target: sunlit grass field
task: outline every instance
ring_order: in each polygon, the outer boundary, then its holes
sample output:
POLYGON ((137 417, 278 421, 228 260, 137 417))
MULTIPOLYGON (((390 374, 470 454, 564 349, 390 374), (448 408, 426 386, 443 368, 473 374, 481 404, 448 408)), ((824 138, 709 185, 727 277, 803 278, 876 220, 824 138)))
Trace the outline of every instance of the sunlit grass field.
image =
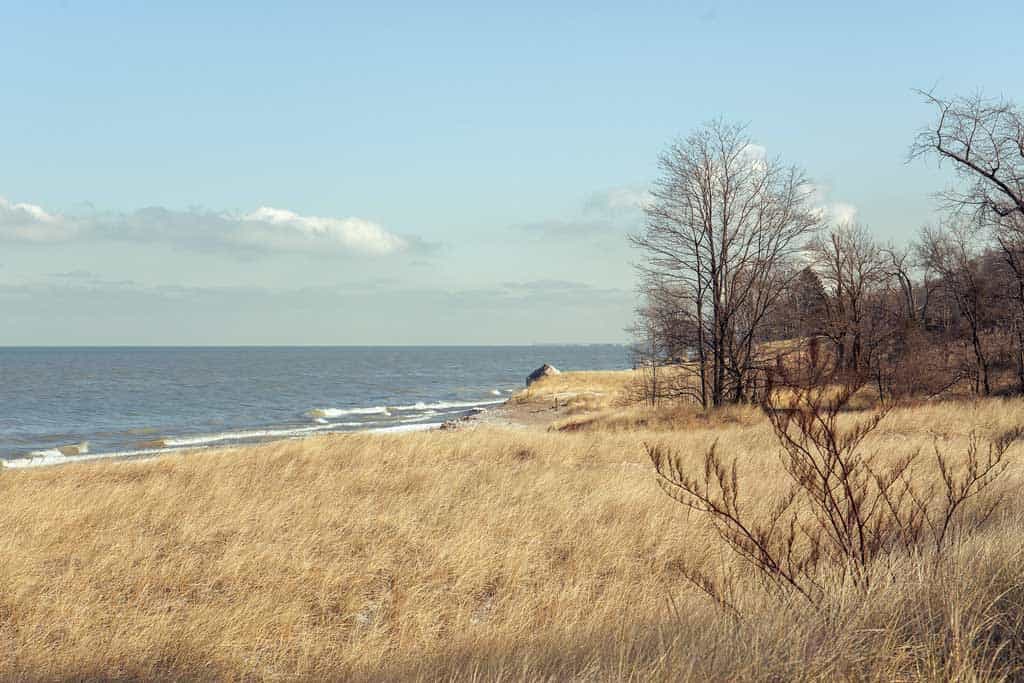
MULTIPOLYGON (((1024 676, 1024 523, 1022 448, 1015 447, 1003 485, 1010 494, 997 514, 938 564, 926 556, 905 556, 865 594, 836 584, 822 610, 770 597, 750 568, 729 554, 700 518, 667 497, 656 484, 643 444, 668 444, 699 469, 704 451, 714 442, 723 456, 736 457, 747 506, 756 514, 767 509, 782 480, 771 428, 755 409, 739 408, 708 417, 684 407, 616 407, 612 398, 629 376, 584 374, 546 379, 519 401, 548 401, 553 394, 590 391, 610 398, 592 414, 577 413, 548 431, 490 427, 398 435, 337 435, 134 462, 86 463, 51 469, 0 472, 0 678, 7 680, 695 680, 1014 680, 1024 676), (685 580, 683 566, 736 572, 739 619, 722 611, 685 580)), ((969 432, 994 433, 1024 424, 1024 401, 995 399, 971 403, 936 403, 893 411, 865 444, 889 457, 938 445, 952 454, 965 449, 969 432)))

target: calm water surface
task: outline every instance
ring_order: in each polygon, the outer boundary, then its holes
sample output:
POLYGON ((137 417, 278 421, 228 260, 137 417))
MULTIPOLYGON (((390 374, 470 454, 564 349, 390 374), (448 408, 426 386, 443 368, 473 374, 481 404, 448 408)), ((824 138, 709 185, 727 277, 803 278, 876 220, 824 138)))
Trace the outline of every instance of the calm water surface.
POLYGON ((307 435, 326 431, 419 429, 499 404, 524 383, 527 373, 546 362, 568 371, 629 368, 628 348, 615 345, 580 346, 453 347, 0 348, 0 459, 8 466, 52 464, 95 457, 126 457, 189 447, 202 447, 307 435), (56 449, 87 441, 87 455, 65 455, 56 449))

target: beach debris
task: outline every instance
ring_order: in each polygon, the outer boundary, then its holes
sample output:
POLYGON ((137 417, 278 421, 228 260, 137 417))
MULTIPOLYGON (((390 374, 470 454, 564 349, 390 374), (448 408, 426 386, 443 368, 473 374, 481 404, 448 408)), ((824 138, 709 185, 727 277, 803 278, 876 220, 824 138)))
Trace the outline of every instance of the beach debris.
POLYGON ((546 363, 543 364, 543 365, 532 372, 526 379, 526 386, 530 386, 534 382, 545 377, 562 373, 556 368, 546 363))
POLYGON ((481 413, 486 412, 483 408, 472 413, 464 415, 460 417, 448 420, 442 423, 437 429, 446 431, 459 429, 474 421, 474 418, 481 413))

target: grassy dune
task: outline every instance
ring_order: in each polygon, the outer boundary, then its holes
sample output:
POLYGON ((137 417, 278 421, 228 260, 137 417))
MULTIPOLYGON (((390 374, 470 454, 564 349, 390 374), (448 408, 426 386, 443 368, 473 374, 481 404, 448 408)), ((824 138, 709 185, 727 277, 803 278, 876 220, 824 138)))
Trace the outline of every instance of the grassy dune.
MULTIPOLYGON (((0 472, 0 667, 2 679, 573 680, 974 680, 1024 677, 1024 519, 1022 449, 1016 449, 1005 483, 1014 493, 997 515, 937 567, 925 557, 907 557, 866 596, 838 586, 820 614, 767 598, 750 572, 724 551, 700 520, 666 497, 656 485, 642 443, 669 443, 698 465, 704 449, 717 439, 721 452, 741 459, 740 475, 754 510, 765 509, 780 478, 770 427, 754 411, 737 411, 711 419, 676 412, 610 408, 610 397, 595 418, 569 431, 478 429, 398 435, 339 435, 128 463, 86 463, 61 468, 0 472), (680 570, 685 563, 738 569, 743 576, 734 599, 745 617, 737 622, 691 588, 680 570)), ((964 449, 971 429, 995 432, 1024 423, 1024 401, 994 400, 968 404, 938 404, 895 411, 867 444, 894 456, 939 441, 949 450, 964 449)), ((600 382, 562 375, 557 387, 538 385, 524 401, 548 400, 551 393, 594 391, 609 397, 623 376, 600 382)))
POLYGON ((634 370, 609 371, 569 372, 544 377, 512 396, 512 403, 520 405, 551 405, 565 409, 570 413, 591 412, 612 407, 624 407, 629 401, 630 387, 640 380, 641 372, 634 370))

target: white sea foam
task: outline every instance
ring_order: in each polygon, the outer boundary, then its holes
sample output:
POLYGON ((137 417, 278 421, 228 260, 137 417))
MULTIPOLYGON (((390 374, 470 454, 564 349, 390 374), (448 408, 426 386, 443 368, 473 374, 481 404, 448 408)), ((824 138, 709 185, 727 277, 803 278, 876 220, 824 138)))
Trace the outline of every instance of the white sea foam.
POLYGON ((171 447, 187 447, 229 441, 298 436, 309 433, 332 428, 335 424, 328 423, 313 426, 285 429, 271 429, 238 431, 169 439, 164 440, 165 445, 171 447))
POLYGON ((342 426, 363 426, 380 423, 347 422, 343 423, 329 423, 315 426, 284 429, 249 430, 174 438, 159 439, 163 446, 154 448, 107 452, 84 455, 65 455, 57 448, 35 451, 27 457, 3 461, 3 466, 13 468, 41 467, 93 460, 145 456, 182 451, 188 449, 201 449, 217 443, 244 440, 301 438, 311 433, 332 429, 342 426))
POLYGON ((500 396, 502 395, 502 391, 498 389, 493 389, 490 393, 495 396, 500 396))
POLYGON ((479 401, 441 401, 429 403, 424 402, 391 408, 380 406, 361 408, 327 408, 311 410, 306 414, 314 419, 315 425, 290 428, 245 430, 159 439, 160 446, 152 448, 73 455, 66 455, 57 448, 34 451, 27 457, 2 461, 4 467, 15 468, 44 467, 84 461, 158 455, 190 449, 198 449, 225 442, 281 438, 285 439, 298 438, 318 432, 346 427, 361 428, 378 433, 397 433, 430 430, 440 426, 436 419, 454 410, 477 408, 504 403, 503 399, 479 401), (329 418, 368 415, 390 417, 392 410, 403 412, 420 411, 418 414, 399 419, 397 425, 378 420, 333 422, 329 418))
MULTIPOLYGON (((441 401, 428 403, 422 401, 409 405, 364 407, 360 408, 317 408, 309 411, 305 414, 318 422, 346 416, 377 415, 389 417, 395 412, 430 411, 472 408, 501 404, 504 400, 484 400, 482 401, 441 401)), ((500 395, 499 391, 494 389, 493 395, 500 395)))
POLYGON ((118 451, 75 456, 65 456, 57 449, 49 449, 33 452, 27 457, 3 461, 3 466, 9 468, 33 468, 104 459, 123 458, 154 455, 178 451, 182 449, 171 447, 140 450, 118 451))
POLYGON ((309 411, 307 415, 313 418, 336 418, 349 415, 390 415, 388 408, 384 406, 373 406, 375 407, 357 408, 349 408, 345 409, 339 408, 317 408, 309 411))
POLYGON ((439 428, 441 424, 433 423, 420 423, 416 424, 403 424, 386 427, 382 427, 368 430, 375 433, 396 433, 420 431, 425 431, 439 428))
POLYGON ((501 404, 505 402, 502 400, 486 400, 484 401, 442 401, 430 403, 418 402, 416 404, 403 406, 397 406, 392 409, 398 411, 444 410, 462 408, 470 408, 501 404))
POLYGON ((405 418, 398 421, 401 423, 410 423, 425 422, 437 417, 438 413, 435 411, 427 411, 426 413, 414 416, 415 417, 405 418))

